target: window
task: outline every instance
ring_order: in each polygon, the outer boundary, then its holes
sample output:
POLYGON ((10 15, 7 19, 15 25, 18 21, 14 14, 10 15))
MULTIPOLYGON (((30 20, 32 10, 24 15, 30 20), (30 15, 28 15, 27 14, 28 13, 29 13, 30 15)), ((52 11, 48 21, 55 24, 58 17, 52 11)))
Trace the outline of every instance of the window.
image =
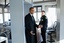
POLYGON ((3 16, 4 15, 0 14, 0 23, 3 23, 3 16))
POLYGON ((5 8, 4 9, 4 13, 9 13, 10 11, 9 7, 5 8))
POLYGON ((2 7, 0 7, 0 23, 7 22, 8 22, 10 18, 9 7, 5 8, 4 7, 4 12, 3 12, 2 11, 2 7), (4 13, 4 15, 2 14, 3 13, 4 13))
POLYGON ((4 12, 8 12, 8 9, 6 8, 4 8, 4 12))
POLYGON ((48 27, 53 27, 54 24, 57 20, 56 9, 57 8, 48 8, 48 13, 47 11, 46 15, 48 18, 48 27))
POLYGON ((5 22, 9 21, 10 17, 10 13, 4 13, 4 20, 5 22))
POLYGON ((38 11, 41 11, 42 10, 41 7, 38 7, 38 11))
POLYGON ((41 16, 42 6, 35 6, 34 8, 35 10, 34 17, 36 21, 40 21, 41 16))
POLYGON ((38 12, 38 21, 40 21, 41 16, 41 12, 38 12))
POLYGON ((3 19, 2 8, 0 6, 0 23, 3 23, 3 19))

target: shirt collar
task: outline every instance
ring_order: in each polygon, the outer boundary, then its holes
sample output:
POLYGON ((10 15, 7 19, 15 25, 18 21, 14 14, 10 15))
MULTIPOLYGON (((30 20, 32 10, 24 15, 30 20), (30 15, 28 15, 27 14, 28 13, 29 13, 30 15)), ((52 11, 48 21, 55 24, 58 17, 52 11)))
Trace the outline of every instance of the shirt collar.
POLYGON ((32 16, 34 15, 30 13, 31 17, 32 16))

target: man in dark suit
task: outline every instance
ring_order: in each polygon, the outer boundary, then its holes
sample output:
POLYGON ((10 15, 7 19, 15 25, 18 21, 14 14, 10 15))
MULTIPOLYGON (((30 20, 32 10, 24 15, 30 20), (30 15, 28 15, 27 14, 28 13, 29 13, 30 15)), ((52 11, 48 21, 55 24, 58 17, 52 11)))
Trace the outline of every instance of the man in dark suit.
POLYGON ((41 25, 42 29, 41 27, 41 33, 43 40, 43 42, 41 43, 46 43, 46 33, 48 21, 46 16, 45 15, 45 11, 42 11, 42 15, 39 25, 41 25))
POLYGON ((38 27, 38 25, 36 25, 35 20, 33 16, 34 12, 34 7, 31 7, 29 10, 30 14, 29 12, 25 17, 25 28, 26 40, 27 43, 37 43, 36 32, 36 27, 38 27))

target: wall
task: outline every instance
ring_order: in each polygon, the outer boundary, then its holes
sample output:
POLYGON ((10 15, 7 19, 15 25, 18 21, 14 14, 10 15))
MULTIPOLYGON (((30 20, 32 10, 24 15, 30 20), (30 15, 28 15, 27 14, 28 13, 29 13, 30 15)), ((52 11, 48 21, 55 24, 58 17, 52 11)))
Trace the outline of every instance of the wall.
POLYGON ((24 27, 24 0, 10 0, 10 8, 11 20, 11 26, 12 38, 12 43, 25 43, 24 34, 25 33, 24 30, 25 32, 24 27))
POLYGON ((28 0, 30 1, 27 0, 23 0, 26 2, 32 4, 33 0, 28 0))
POLYGON ((60 16, 59 18, 60 14, 60 0, 57 0, 57 23, 56 34, 56 38, 58 42, 60 39, 60 16))
POLYGON ((64 5, 64 0, 57 0, 57 9, 58 21, 58 25, 57 32, 57 36, 60 36, 58 37, 59 39, 59 43, 64 43, 64 7, 63 3, 64 5))
POLYGON ((25 30, 24 19, 25 15, 29 12, 29 8, 33 5, 32 4, 25 2, 22 0, 18 0, 14 1, 16 0, 12 0, 10 1, 11 5, 10 8, 11 20, 11 25, 12 37, 12 43, 26 43, 25 34, 25 30))
POLYGON ((24 15, 27 15, 29 12, 29 8, 32 7, 32 4, 25 2, 24 5, 24 15))
POLYGON ((64 43, 64 0, 60 0, 60 43, 64 43))

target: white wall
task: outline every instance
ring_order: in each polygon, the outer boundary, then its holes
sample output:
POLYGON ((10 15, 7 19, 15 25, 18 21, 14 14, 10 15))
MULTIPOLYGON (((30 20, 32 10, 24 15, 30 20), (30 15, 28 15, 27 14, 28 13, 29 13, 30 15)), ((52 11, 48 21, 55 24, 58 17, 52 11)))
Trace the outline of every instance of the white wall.
POLYGON ((12 38, 12 43, 26 43, 25 36, 25 32, 24 19, 25 15, 28 14, 29 10, 29 8, 33 5, 27 2, 24 2, 24 0, 11 0, 10 3, 10 8, 11 20, 11 26, 12 38))
POLYGON ((60 0, 57 0, 57 23, 56 34, 56 38, 58 42, 60 39, 60 0))
POLYGON ((60 19, 60 43, 64 43, 64 0, 60 0, 60 17, 59 15, 60 19))
POLYGON ((33 6, 32 4, 25 2, 24 5, 24 15, 27 15, 29 12, 29 8, 33 6))
POLYGON ((25 0, 25 2, 32 4, 33 2, 33 0, 25 0))
POLYGON ((11 26, 12 38, 12 43, 25 43, 24 34, 25 33, 24 30, 24 0, 10 0, 10 8, 11 20, 11 26))
POLYGON ((64 43, 64 7, 63 3, 64 5, 64 0, 57 0, 57 10, 58 20, 59 26, 58 27, 59 29, 57 29, 57 32, 59 37, 59 43, 64 43), (58 30, 59 30, 60 30, 59 32, 58 30))

